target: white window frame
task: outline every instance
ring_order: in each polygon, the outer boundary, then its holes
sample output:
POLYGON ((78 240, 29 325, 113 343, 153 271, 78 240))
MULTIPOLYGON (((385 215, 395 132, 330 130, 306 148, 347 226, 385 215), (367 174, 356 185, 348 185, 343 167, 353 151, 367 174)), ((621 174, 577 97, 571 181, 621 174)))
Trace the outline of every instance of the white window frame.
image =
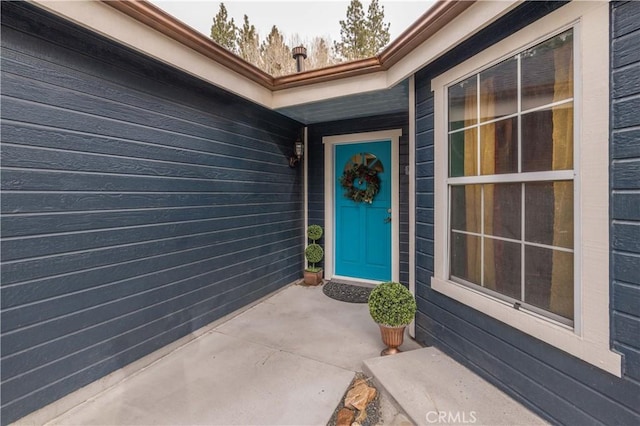
MULTIPOLYGON (((511 303, 516 303, 524 309, 538 312, 543 316, 554 319, 573 328, 574 323, 573 319, 564 318, 548 310, 528 304, 524 301, 525 261, 526 247, 541 247, 571 254, 576 259, 579 255, 580 240, 578 232, 580 215, 578 208, 579 200, 574 187, 574 247, 570 248, 537 243, 525 240, 525 218, 527 209, 524 203, 525 188, 521 186, 521 234, 519 238, 506 238, 485 233, 483 220, 482 231, 472 232, 452 229, 450 221, 451 205, 451 191, 448 198, 448 213, 447 248, 451 247, 451 233, 473 235, 498 241, 508 241, 521 246, 521 285, 522 297, 517 299, 486 288, 481 284, 471 282, 459 277, 450 277, 452 281, 469 285, 480 291, 487 291, 511 303)), ((447 178, 447 191, 455 186, 497 184, 523 184, 529 182, 570 182, 574 186, 575 167, 567 170, 526 171, 522 170, 522 134, 520 130, 517 142, 518 150, 518 171, 509 173, 485 175, 481 173, 481 156, 476 157, 478 175, 464 175, 447 178)), ((521 104, 520 59, 517 60, 518 88, 517 108, 516 112, 482 121, 480 114, 481 84, 480 74, 505 60, 514 59, 518 56, 508 55, 481 69, 464 76, 460 80, 448 85, 447 90, 458 83, 473 77, 476 81, 477 96, 476 123, 460 129, 448 130, 448 135, 464 132, 471 128, 477 129, 476 134, 477 153, 481 153, 481 130, 482 126, 515 117, 520 124, 520 118, 534 111, 547 110, 552 107, 570 104, 574 107, 576 99, 573 95, 560 101, 547 103, 522 111, 521 104)), ((520 53, 532 47, 548 41, 554 37, 574 27, 570 26, 534 42, 519 51, 520 53)), ((574 297, 580 290, 576 284, 580 279, 580 272, 575 261, 573 272, 574 280, 574 297)), ((446 260, 446 270, 451 276, 450 260, 451 254, 449 249, 449 255, 446 260)), ((574 157, 579 158, 579 143, 575 143, 574 157)), ((574 303, 573 317, 581 314, 574 303)), ((484 247, 481 242, 480 249, 484 260, 484 247)), ((576 39, 572 37, 573 50, 575 51, 576 39)), ((451 168, 451 159, 447 157, 449 168, 451 168)), ((482 260, 480 266, 484 272, 484 264, 482 260)), ((574 80, 578 69, 574 69, 574 80)), ((483 272, 479 275, 484 282, 483 272)), ((482 197, 484 201, 484 189, 482 197)))
POLYGON ((431 88, 434 92, 435 127, 434 134, 435 175, 434 179, 435 215, 435 253, 434 276, 430 282, 433 289, 617 376, 621 377, 621 356, 610 349, 609 273, 609 152, 609 8, 607 2, 582 2, 574 1, 490 47, 432 80, 431 88), (513 304, 501 299, 450 280, 448 275, 449 241, 447 89, 449 85, 538 43, 568 28, 574 28, 574 110, 575 134, 574 143, 575 245, 574 257, 576 290, 574 298, 575 310, 573 328, 531 311, 514 309, 513 304))

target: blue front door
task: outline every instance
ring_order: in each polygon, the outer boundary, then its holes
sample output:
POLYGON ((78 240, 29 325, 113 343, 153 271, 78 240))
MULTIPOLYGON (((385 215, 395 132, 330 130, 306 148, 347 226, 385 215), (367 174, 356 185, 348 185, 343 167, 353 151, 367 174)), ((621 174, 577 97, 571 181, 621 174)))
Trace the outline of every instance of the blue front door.
MULTIPOLYGON (((335 274, 339 276, 384 281, 391 281, 391 208, 392 204, 391 141, 336 145, 335 150, 335 274), (363 164, 376 171, 380 181, 380 189, 371 202, 357 202, 345 196, 345 189, 340 182, 345 170, 359 164, 363 164)), ((366 182, 354 182, 355 188, 366 189, 366 182)))

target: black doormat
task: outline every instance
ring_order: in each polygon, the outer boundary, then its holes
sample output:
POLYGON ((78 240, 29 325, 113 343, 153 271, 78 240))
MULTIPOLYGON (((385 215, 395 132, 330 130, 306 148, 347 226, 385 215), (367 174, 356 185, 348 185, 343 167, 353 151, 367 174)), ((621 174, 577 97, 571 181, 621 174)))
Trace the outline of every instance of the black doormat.
POLYGON ((345 302, 354 303, 367 303, 372 288, 330 281, 323 286, 323 293, 333 299, 345 302))

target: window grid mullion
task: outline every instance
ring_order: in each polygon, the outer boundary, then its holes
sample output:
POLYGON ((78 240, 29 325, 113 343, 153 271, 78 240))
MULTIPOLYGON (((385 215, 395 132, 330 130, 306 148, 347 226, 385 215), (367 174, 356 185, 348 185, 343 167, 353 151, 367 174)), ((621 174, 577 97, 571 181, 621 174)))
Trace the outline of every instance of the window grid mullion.
POLYGON ((498 174, 477 176, 464 176, 447 178, 447 184, 452 185, 478 184, 497 183, 511 183, 532 182, 555 181, 573 181, 575 178, 574 170, 562 170, 535 172, 513 173, 498 174))
POLYGON ((480 100, 480 73, 478 73, 476 77, 477 92, 476 97, 477 95, 477 101, 476 122, 477 128, 476 132, 477 142, 476 140, 477 146, 477 165, 476 176, 481 176, 481 148, 480 133, 481 135, 480 126, 480 105, 481 107, 480 100))
POLYGON ((485 236, 484 203, 484 189, 485 185, 480 185, 481 193, 481 204, 480 208, 481 224, 481 230, 480 228, 481 234, 480 241, 481 245, 480 250, 481 256, 480 260, 481 266, 480 274, 481 273, 480 279, 480 283, 483 288, 484 286, 484 267, 485 261, 484 263, 485 258, 484 247, 485 236))
MULTIPOLYGON (((482 163, 481 146, 481 84, 480 73, 478 73, 476 79, 477 77, 477 122, 476 120, 477 128, 476 132, 477 140, 477 165, 476 176, 482 175, 481 168, 482 163)), ((485 255, 484 250, 484 231, 485 233, 484 224, 484 185, 480 185, 481 194, 480 216, 481 220, 480 237, 480 286, 484 288, 484 259, 485 255)))
POLYGON ((521 247, 521 299, 524 303, 525 299, 525 261, 526 263, 525 254, 525 213, 526 209, 525 196, 525 183, 521 183, 521 242, 520 241, 521 247))
POLYGON ((522 173, 522 124, 521 126, 522 120, 522 87, 521 80, 522 76, 521 65, 521 54, 518 54, 517 57, 517 129, 518 169, 518 173, 522 173))
MULTIPOLYGON (((518 173, 522 174, 522 100, 522 55, 520 52, 517 56, 517 132, 518 166, 518 173)), ((524 181, 521 185, 521 243, 521 278, 521 301, 525 302, 525 280, 526 276, 525 271, 526 262, 525 255, 525 185, 524 181)))
POLYGON ((449 214, 448 213, 447 234, 447 250, 449 254, 446 263, 446 272, 448 277, 452 276, 451 269, 451 260, 453 256, 452 239, 452 186, 448 184, 448 189, 447 206, 449 214))
POLYGON ((564 104, 568 104, 574 102, 574 97, 571 97, 564 99, 539 106, 522 111, 523 110, 516 111, 515 113, 498 117, 493 119, 484 121, 481 125, 480 124, 474 124, 454 130, 448 131, 448 135, 464 132, 474 128, 480 127, 482 125, 492 124, 497 122, 512 118, 516 118, 520 115, 525 115, 529 113, 551 109, 564 104))
MULTIPOLYGON (((567 253, 573 253, 576 251, 574 249, 546 244, 526 241, 523 242, 523 239, 515 239, 494 235, 490 235, 485 233, 484 235, 489 239, 514 243, 519 244, 524 243, 524 246, 536 247, 559 251, 567 253)), ((457 234, 481 237, 483 234, 479 232, 465 231, 463 230, 451 229, 450 232, 457 234)))

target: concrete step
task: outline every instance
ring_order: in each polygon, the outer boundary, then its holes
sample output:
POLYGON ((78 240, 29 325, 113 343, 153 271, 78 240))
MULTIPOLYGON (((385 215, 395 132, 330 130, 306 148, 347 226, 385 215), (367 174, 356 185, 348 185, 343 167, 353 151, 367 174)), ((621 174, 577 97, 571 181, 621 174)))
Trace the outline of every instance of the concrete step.
POLYGON ((363 365, 365 374, 373 377, 379 389, 387 393, 412 422, 418 425, 440 424, 479 425, 542 425, 546 422, 488 382, 434 347, 428 347, 390 356, 374 358, 364 361, 363 365))

